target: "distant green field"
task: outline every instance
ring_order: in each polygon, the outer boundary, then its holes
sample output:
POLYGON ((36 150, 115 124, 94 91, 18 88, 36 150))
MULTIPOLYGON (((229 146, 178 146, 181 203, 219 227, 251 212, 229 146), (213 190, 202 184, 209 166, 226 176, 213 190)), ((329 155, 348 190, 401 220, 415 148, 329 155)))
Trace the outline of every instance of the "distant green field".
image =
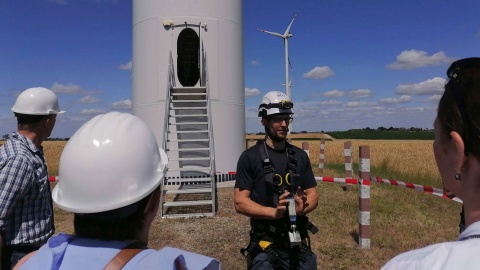
POLYGON ((434 140, 434 130, 422 131, 417 131, 401 130, 397 131, 381 130, 350 130, 348 131, 328 132, 326 133, 336 139, 354 139, 377 140, 434 140))
MULTIPOLYGON (((374 129, 367 130, 363 129, 361 130, 335 131, 322 133, 323 132, 309 132, 293 133, 288 136, 290 139, 297 140, 318 140, 323 139, 327 140, 342 139, 377 140, 434 140, 434 131, 432 130, 412 131, 404 129, 400 130, 372 130, 374 129)), ((258 134, 246 134, 246 140, 254 139, 253 140, 263 139, 265 135, 257 133, 258 134)))

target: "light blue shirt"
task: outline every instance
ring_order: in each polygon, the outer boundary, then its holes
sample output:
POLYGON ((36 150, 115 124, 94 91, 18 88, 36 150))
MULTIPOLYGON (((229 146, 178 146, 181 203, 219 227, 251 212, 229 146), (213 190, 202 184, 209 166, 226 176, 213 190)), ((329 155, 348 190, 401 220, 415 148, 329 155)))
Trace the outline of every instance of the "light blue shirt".
MULTIPOLYGON (((49 239, 47 243, 38 250, 35 255, 30 258, 22 265, 20 269, 36 269, 40 270, 51 269, 87 269, 92 270, 99 269, 103 269, 120 250, 129 243, 121 241, 104 241, 81 238, 73 235, 63 234, 61 233, 49 239)), ((177 258, 184 262, 188 270, 215 270, 220 269, 220 262, 213 258, 179 249, 168 247, 159 250, 147 249, 142 251, 133 258, 125 265, 123 269, 175 269, 174 262, 177 258)))
POLYGON ((480 221, 472 224, 465 229, 460 235, 456 241, 452 242, 445 242, 406 252, 399 255, 390 260, 381 270, 407 269, 409 270, 424 269, 432 270, 441 269, 453 269, 472 270, 480 269, 480 238, 474 238, 463 240, 466 237, 477 235, 480 237, 480 221))

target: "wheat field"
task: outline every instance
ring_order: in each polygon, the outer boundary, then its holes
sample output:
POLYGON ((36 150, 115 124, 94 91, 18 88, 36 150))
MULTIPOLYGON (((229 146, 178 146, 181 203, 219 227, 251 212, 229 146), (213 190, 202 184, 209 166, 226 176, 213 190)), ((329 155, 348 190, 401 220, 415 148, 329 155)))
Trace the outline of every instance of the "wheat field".
MULTIPOLYGON (((343 152, 345 142, 350 141, 352 144, 352 161, 358 163, 358 152, 360 146, 370 146, 370 154, 371 166, 379 166, 386 163, 390 169, 407 174, 415 174, 419 172, 438 178, 439 177, 432 149, 433 141, 411 140, 333 140, 331 141, 325 141, 325 153, 324 164, 332 163, 337 164, 345 162, 343 152)), ((320 154, 320 141, 299 141, 293 140, 291 143, 301 148, 304 142, 308 142, 309 146, 310 159, 312 164, 318 165, 320 154)))
MULTIPOLYGON (((432 145, 433 141, 411 140, 327 140, 325 143, 325 155, 324 164, 332 163, 339 164, 344 162, 343 150, 345 142, 350 141, 352 144, 352 156, 353 162, 358 162, 358 151, 360 146, 370 146, 371 166, 379 166, 386 163, 391 169, 409 174, 414 174, 419 172, 423 172, 434 177, 439 177, 433 154, 432 145)), ((49 171, 51 175, 58 175, 58 162, 62 151, 67 141, 45 141, 43 144, 45 154, 48 165, 49 171)), ((310 140, 306 141, 298 140, 293 140, 291 143, 301 148, 304 143, 308 143, 311 163, 318 166, 320 155, 320 140, 310 140)), ((0 140, 0 145, 4 144, 0 140)))

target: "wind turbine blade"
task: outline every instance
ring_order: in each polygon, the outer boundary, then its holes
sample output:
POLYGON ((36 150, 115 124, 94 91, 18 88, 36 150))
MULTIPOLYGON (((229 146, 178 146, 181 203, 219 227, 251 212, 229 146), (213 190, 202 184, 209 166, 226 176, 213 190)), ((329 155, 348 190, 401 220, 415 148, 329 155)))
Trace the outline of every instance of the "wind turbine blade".
POLYGON ((287 37, 290 33, 290 29, 293 23, 299 12, 298 10, 297 12, 294 16, 292 20, 286 30, 284 35, 282 36, 287 37))
POLYGON ((277 36, 283 38, 285 37, 281 35, 281 34, 269 31, 264 30, 259 28, 256 29, 262 32, 277 36))

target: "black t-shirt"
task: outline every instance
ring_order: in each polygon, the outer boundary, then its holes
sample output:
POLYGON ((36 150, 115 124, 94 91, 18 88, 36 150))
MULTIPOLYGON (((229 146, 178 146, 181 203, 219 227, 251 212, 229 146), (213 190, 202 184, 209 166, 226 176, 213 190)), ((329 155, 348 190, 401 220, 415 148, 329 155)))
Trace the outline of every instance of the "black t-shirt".
MULTIPOLYGON (((267 198, 271 198, 267 192, 267 186, 265 180, 264 169, 262 165, 261 147, 266 147, 270 162, 274 168, 276 173, 280 175, 284 182, 287 171, 289 159, 286 149, 279 150, 275 150, 271 148, 262 141, 254 146, 244 151, 238 160, 235 187, 241 190, 247 190, 251 191, 250 199, 264 206, 277 207, 267 198)), ((298 175, 298 185, 304 190, 317 186, 311 166, 309 158, 305 151, 297 147, 292 145, 292 149, 294 152, 294 156, 297 160, 297 164, 295 170, 298 175)))

